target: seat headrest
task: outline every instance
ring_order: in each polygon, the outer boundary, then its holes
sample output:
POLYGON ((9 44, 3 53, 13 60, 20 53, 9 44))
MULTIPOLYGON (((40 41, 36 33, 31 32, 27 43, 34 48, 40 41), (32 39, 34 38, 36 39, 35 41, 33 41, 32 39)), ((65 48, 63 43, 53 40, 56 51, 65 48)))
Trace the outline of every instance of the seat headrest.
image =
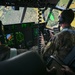
POLYGON ((30 51, 26 51, 28 52, 25 52, 16 56, 4 61, 0 62, 0 73, 3 75, 46 75, 46 70, 45 65, 39 54, 36 52, 30 51))

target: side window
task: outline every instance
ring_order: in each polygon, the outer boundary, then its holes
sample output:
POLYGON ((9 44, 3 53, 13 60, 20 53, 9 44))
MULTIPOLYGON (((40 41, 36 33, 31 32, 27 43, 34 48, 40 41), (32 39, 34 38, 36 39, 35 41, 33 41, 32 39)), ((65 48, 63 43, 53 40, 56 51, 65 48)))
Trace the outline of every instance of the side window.
POLYGON ((53 9, 52 13, 49 12, 48 15, 47 20, 48 24, 47 22, 47 27, 51 27, 58 26, 58 20, 59 10, 57 10, 53 9))

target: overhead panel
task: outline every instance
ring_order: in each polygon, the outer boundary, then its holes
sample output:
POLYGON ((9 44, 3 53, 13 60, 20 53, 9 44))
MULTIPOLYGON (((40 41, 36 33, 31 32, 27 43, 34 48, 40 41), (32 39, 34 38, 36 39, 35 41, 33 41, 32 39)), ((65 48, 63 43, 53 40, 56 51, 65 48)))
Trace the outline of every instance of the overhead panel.
POLYGON ((15 6, 24 7, 44 7, 49 6, 47 7, 54 6, 58 3, 58 1, 60 0, 0 0, 0 5, 15 6))

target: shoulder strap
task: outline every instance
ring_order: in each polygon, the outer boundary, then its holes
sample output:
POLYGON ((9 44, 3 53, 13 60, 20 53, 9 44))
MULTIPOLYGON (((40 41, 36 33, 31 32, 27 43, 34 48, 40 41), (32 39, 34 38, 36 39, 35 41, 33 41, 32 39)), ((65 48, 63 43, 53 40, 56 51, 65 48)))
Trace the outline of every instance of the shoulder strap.
POLYGON ((10 48, 10 58, 16 56, 17 54, 17 49, 15 48, 10 48))
POLYGON ((71 65, 71 64, 75 59, 75 46, 72 50, 67 56, 64 60, 63 62, 67 65, 67 64, 70 65, 71 65))

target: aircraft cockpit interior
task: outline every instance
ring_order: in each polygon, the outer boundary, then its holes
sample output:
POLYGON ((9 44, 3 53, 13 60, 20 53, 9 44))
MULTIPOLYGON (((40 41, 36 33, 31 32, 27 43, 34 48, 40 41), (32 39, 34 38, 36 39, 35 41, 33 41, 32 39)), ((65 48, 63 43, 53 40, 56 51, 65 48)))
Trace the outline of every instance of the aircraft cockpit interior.
MULTIPOLYGON (((63 61, 55 56, 56 55, 56 51, 53 53, 54 55, 48 53, 44 59, 43 55, 47 52, 46 48, 47 44, 48 46, 53 43, 56 43, 52 41, 52 40, 55 35, 59 34, 62 29, 59 25, 59 16, 61 12, 68 9, 72 9, 73 13, 74 11, 74 17, 75 15, 75 0, 0 0, 0 52, 0 73, 3 75, 10 75, 12 74, 17 75, 59 75, 63 72, 59 72, 61 67, 62 68, 64 67, 61 65, 68 65, 70 66, 67 66, 71 68, 71 64, 73 64, 74 71, 72 72, 75 72, 75 46, 72 51, 72 53, 71 51, 63 61), (51 71, 53 66, 55 66, 58 68, 57 70, 57 74, 56 74, 55 69, 52 73, 51 71), (71 59, 73 60, 70 60, 71 59), (55 62, 55 65, 54 64, 55 62)), ((71 25, 75 30, 75 16, 71 24, 71 25)), ((54 48, 57 46, 53 45, 52 47, 54 48)), ((51 49, 51 53, 53 52, 51 49)), ((61 45, 61 44, 62 43, 58 44, 61 45)), ((64 54, 63 52, 62 54, 64 54)), ((67 75, 66 73, 65 75, 67 75)), ((70 42, 70 39, 69 40, 70 42)), ((63 43, 63 40, 62 41, 63 43)))

